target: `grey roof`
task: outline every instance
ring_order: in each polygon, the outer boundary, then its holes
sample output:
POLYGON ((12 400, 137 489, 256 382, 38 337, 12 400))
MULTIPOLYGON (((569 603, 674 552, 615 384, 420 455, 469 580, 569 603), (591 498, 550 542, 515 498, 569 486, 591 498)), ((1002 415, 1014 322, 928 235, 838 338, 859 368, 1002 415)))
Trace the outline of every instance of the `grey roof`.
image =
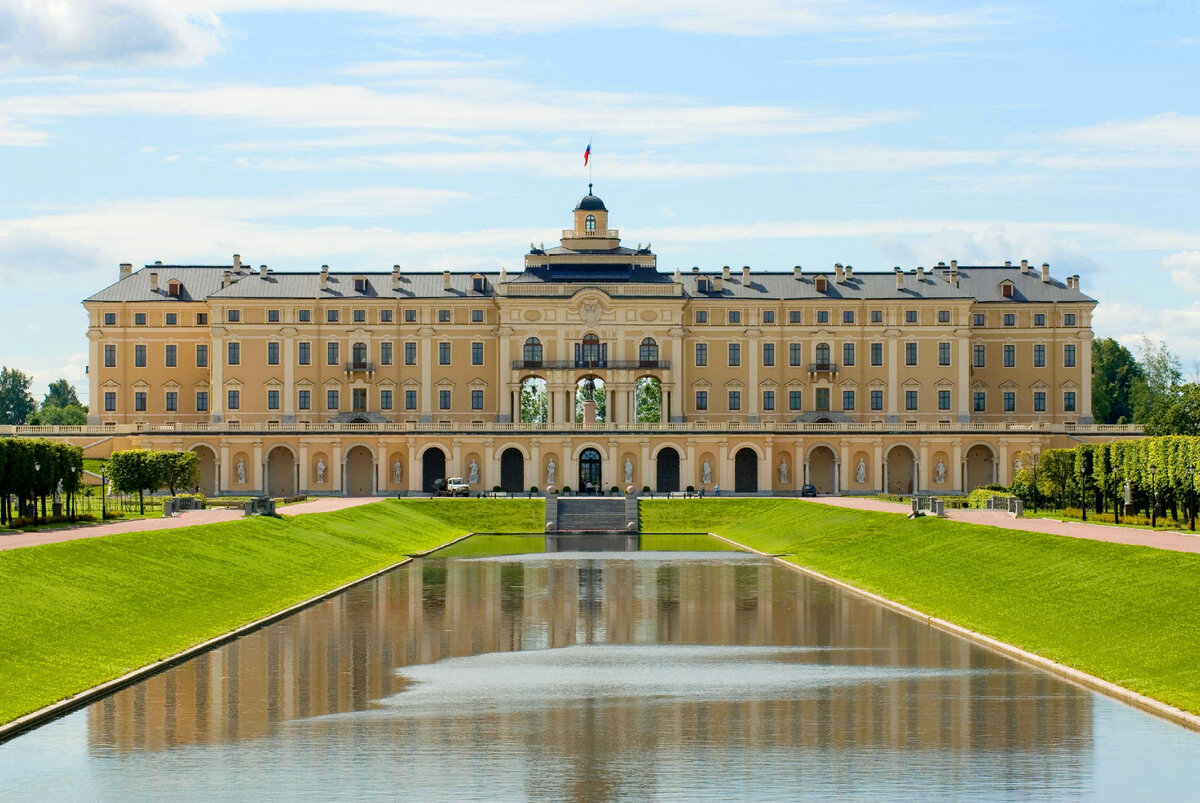
POLYGON ((141 301, 198 301, 207 298, 219 289, 223 272, 232 268, 220 266, 174 266, 152 265, 138 271, 91 296, 85 301, 112 302, 141 301), (180 281, 181 292, 178 298, 168 295, 167 286, 172 279, 180 281), (150 276, 154 270, 158 273, 158 291, 152 290, 150 276))
POLYGON ((598 197, 590 193, 582 197, 575 208, 576 210, 597 211, 607 211, 603 201, 598 197))

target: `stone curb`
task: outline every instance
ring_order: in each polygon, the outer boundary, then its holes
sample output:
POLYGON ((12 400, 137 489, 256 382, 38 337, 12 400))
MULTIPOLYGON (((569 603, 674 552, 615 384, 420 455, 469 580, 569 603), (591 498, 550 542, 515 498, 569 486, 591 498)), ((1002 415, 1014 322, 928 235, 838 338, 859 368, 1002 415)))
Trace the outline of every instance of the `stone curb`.
POLYGON ((937 617, 933 617, 918 610, 811 569, 785 560, 780 556, 760 551, 714 533, 708 533, 713 537, 754 554, 771 559, 789 568, 836 586, 857 596, 865 598, 940 630, 948 632, 1025 664, 1047 671, 1077 685, 1103 694, 1138 709, 1154 714, 1191 730, 1200 732, 1200 716, 1188 712, 1082 671, 937 617))

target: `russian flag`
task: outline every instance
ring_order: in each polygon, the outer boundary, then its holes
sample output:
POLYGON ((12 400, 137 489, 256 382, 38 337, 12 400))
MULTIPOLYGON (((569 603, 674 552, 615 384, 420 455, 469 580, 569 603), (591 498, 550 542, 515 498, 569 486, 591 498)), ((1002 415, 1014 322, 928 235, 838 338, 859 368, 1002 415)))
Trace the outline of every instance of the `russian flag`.
POLYGON ((589 160, 591 148, 591 144, 590 141, 585 150, 584 157, 584 166, 587 166, 589 160))

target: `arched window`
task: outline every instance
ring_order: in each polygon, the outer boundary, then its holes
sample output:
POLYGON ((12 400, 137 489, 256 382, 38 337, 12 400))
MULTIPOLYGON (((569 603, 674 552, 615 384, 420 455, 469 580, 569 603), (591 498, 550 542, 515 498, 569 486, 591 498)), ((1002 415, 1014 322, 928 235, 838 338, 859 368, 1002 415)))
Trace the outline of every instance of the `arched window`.
POLYGON ((596 366, 601 360, 601 345, 598 337, 594 334, 588 334, 584 336, 580 345, 580 353, 579 358, 580 362, 586 366, 596 366))
POLYGON ((358 368, 362 368, 366 366, 368 359, 368 352, 367 345, 363 342, 358 342, 353 345, 352 350, 354 367, 358 368))
POLYGON ((659 351, 656 341, 650 337, 645 337, 640 345, 639 352, 639 359, 643 366, 657 363, 659 351))
POLYGON ((816 347, 816 362, 819 367, 824 366, 828 366, 830 362, 830 346, 826 343, 819 343, 816 347))
POLYGON ((523 359, 525 363, 541 364, 543 357, 543 349, 539 339, 535 337, 530 337, 525 342, 523 349, 523 359))
POLYGON ((586 216, 585 223, 585 227, 588 232, 594 232, 596 229, 596 221, 595 216, 590 214, 586 216))

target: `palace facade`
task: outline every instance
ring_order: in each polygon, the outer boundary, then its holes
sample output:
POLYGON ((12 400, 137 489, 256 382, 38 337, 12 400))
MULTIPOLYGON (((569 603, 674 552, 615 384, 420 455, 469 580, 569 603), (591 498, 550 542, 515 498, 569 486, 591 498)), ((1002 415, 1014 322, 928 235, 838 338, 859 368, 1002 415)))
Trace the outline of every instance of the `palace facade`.
POLYGON ((555 247, 532 246, 519 271, 442 272, 300 272, 254 269, 236 257, 224 266, 121 265, 119 281, 84 301, 89 317, 91 410, 88 431, 111 433, 113 448, 137 445, 194 450, 200 455, 205 493, 405 494, 427 492, 434 478, 468 476, 474 490, 632 486, 663 492, 719 484, 725 492, 794 494, 808 482, 824 493, 953 493, 1010 479, 1018 453, 1116 433, 1091 423, 1091 317, 1096 301, 1081 292, 1078 277, 1054 278, 1047 265, 968 266, 951 263, 867 273, 839 264, 828 270, 660 270, 649 243, 624 246, 604 203, 588 189, 555 247), (522 406, 522 387, 540 389, 543 407, 522 406))

